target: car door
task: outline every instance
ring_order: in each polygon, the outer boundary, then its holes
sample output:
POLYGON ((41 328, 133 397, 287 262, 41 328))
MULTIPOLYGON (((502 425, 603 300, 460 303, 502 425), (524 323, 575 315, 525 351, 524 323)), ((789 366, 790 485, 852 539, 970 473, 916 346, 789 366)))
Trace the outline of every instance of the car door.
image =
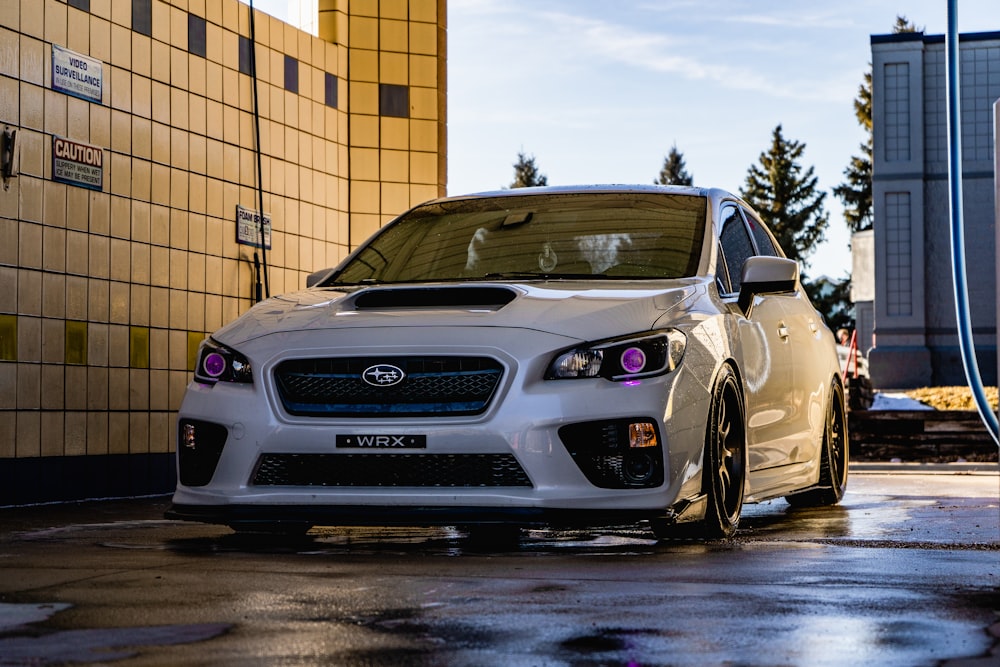
MULTIPOLYGON (((815 356, 821 348, 821 339, 824 326, 821 315, 814 308, 805 293, 799 290, 777 296, 785 315, 784 321, 792 357, 792 378, 788 399, 790 412, 788 416, 795 444, 788 452, 790 462, 812 461, 816 456, 815 448, 820 444, 820 433, 825 415, 825 403, 829 378, 826 365, 815 356)), ((755 242, 759 254, 776 256, 780 255, 771 236, 759 219, 750 211, 743 209, 743 213, 755 242)))
MULTIPOLYGON (((794 410, 791 399, 793 383, 793 353, 782 295, 755 295, 747 317, 740 319, 738 347, 742 374, 744 378, 749 466, 751 471, 777 466, 788 461, 788 450, 794 446, 796 430, 790 420, 794 410)), ((743 265, 746 259, 759 253, 739 206, 733 202, 722 206, 720 242, 726 275, 720 277, 720 284, 729 291, 723 296, 735 300, 740 292, 743 265)))

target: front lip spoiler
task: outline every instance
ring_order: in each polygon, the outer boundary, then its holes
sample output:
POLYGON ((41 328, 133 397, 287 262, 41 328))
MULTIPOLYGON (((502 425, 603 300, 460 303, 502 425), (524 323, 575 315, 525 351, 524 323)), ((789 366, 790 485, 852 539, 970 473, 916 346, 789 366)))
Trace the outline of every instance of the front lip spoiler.
POLYGON ((642 510, 608 510, 541 508, 451 507, 345 506, 277 505, 195 505, 173 504, 165 513, 166 519, 229 525, 250 526, 254 524, 304 524, 332 526, 442 526, 486 524, 512 524, 527 526, 591 527, 597 525, 633 524, 643 520, 669 517, 672 513, 668 511, 642 510))

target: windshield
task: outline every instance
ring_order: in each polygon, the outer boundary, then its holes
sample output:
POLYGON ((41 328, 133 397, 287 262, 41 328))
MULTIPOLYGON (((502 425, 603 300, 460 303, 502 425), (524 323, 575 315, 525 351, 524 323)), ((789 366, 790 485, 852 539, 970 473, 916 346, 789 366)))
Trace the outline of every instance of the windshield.
POLYGON ((696 273, 704 237, 706 200, 700 196, 641 193, 565 193, 511 197, 482 198, 440 202, 418 207, 382 230, 323 284, 330 285, 369 282, 408 282, 526 278, 584 278, 661 279, 687 277, 696 273))

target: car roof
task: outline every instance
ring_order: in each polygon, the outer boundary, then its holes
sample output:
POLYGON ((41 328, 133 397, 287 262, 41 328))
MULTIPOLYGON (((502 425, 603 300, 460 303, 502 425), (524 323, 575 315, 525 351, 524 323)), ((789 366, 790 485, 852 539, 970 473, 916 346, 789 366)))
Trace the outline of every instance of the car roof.
POLYGON ((515 197, 551 194, 621 194, 625 193, 646 194, 679 194, 714 198, 735 197, 728 192, 715 188, 706 188, 690 186, 627 184, 594 184, 587 185, 543 186, 505 189, 442 197, 427 203, 480 198, 515 197))

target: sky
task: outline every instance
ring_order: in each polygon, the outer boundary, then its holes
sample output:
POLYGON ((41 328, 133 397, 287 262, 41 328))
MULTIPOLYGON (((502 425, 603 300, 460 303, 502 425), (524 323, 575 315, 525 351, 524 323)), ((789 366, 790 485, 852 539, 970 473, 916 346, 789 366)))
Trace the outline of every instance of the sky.
MULTIPOLYGON (((695 184, 738 192, 745 184, 747 172, 769 146, 774 128, 780 124, 785 138, 805 144, 800 166, 814 169, 830 220, 826 240, 807 261, 810 276, 848 277, 850 270, 850 238, 840 201, 830 191, 844 180, 843 172, 866 138, 854 115, 853 101, 871 61, 870 35, 890 33, 900 13, 930 35, 947 31, 947 0, 840 0, 834 3, 793 0, 519 0, 448 0, 448 194, 461 194, 510 186, 519 151, 533 157, 550 185, 654 182, 672 145, 681 152, 695 184)), ((1000 31, 999 0, 958 0, 958 26, 961 33, 1000 31)), ((288 21, 288 0, 254 0, 255 7, 288 21)))

